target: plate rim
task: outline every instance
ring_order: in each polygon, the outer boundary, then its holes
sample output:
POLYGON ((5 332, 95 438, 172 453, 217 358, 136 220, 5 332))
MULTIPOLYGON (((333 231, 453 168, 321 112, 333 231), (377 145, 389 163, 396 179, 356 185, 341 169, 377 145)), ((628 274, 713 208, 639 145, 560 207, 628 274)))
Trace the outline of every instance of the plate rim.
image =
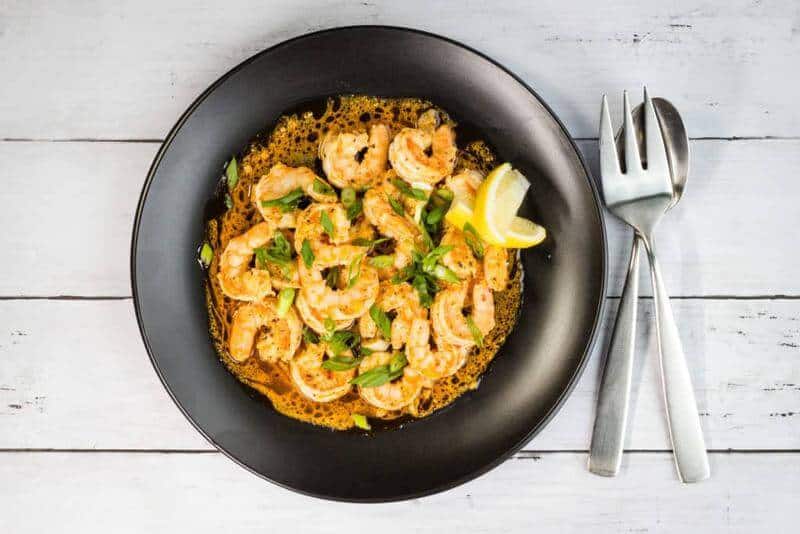
POLYGON ((449 490, 482 476, 505 462, 519 451, 545 428, 560 410, 579 382, 598 339, 601 322, 606 306, 606 292, 608 284, 608 237, 600 193, 587 164, 574 139, 558 116, 532 87, 511 70, 488 55, 457 40, 428 31, 403 26, 366 24, 338 26, 301 34, 281 41, 260 51, 245 59, 221 75, 193 100, 171 128, 158 150, 149 168, 136 206, 131 237, 130 262, 130 274, 133 305, 140 335, 151 364, 162 385, 175 405, 199 434, 219 452, 247 471, 272 484, 302 495, 335 502, 366 503, 395 502, 425 497, 449 490), (468 51, 498 68, 511 77, 534 97, 556 123, 565 136, 584 171, 594 202, 594 207, 600 223, 602 258, 602 272, 599 291, 599 299, 588 340, 579 361, 566 386, 542 419, 520 440, 490 462, 448 482, 423 490, 389 497, 369 498, 350 498, 310 491, 279 482, 259 472, 234 456, 209 436, 190 415, 176 397, 164 377, 151 348, 141 314, 136 273, 137 244, 143 209, 152 183, 161 161, 178 133, 195 110, 226 80, 262 56, 296 41, 323 34, 342 31, 371 29, 411 33, 442 41, 468 51))

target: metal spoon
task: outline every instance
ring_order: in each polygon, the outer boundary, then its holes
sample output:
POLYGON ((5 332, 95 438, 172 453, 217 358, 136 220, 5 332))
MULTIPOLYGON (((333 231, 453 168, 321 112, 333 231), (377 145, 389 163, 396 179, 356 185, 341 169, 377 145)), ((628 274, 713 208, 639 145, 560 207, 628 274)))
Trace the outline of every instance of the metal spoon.
MULTIPOLYGON (((633 363, 638 294, 640 239, 634 234, 630 261, 616 320, 606 358, 605 367, 598 398, 598 407, 593 432, 589 460, 589 470, 597 475, 614 476, 618 473, 623 453, 633 363)), ((658 118, 665 145, 673 189, 673 199, 668 209, 675 206, 683 194, 688 177, 690 152, 687 134, 682 120, 676 108, 666 99, 656 97, 652 99, 658 118)), ((640 103, 632 112, 641 160, 646 166, 643 107, 640 103)), ((620 128, 616 136, 616 143, 620 161, 624 161, 624 129, 620 128)))
MULTIPOLYGON (((688 136, 683 121, 677 110, 668 100, 655 96, 652 100, 659 119, 659 123, 666 149, 674 191, 673 200, 670 209, 675 206, 682 196, 688 179, 690 151, 688 136)), ((644 151, 644 126, 642 110, 642 103, 634 108, 632 113, 636 130, 638 144, 642 160, 646 165, 646 155, 644 151)), ((617 149, 622 157, 623 151, 623 140, 624 128, 621 127, 616 136, 617 149)))

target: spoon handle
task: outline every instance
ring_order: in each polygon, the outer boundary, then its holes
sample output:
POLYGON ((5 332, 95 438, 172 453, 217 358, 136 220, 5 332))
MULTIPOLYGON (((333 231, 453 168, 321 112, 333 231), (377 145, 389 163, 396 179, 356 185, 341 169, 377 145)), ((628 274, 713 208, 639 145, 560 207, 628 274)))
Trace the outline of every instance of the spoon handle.
POLYGON ((699 482, 710 477, 710 469, 691 378, 667 293, 663 283, 659 265, 653 249, 652 238, 646 238, 644 243, 648 254, 655 304, 655 315, 663 386, 670 433, 678 475, 684 483, 699 482))
POLYGON ((639 264, 639 238, 634 234, 627 276, 617 312, 616 320, 605 360, 605 366, 599 392, 597 408, 588 463, 589 470, 593 473, 604 476, 615 476, 619 470, 623 451, 630 393, 633 362, 638 298, 639 264))

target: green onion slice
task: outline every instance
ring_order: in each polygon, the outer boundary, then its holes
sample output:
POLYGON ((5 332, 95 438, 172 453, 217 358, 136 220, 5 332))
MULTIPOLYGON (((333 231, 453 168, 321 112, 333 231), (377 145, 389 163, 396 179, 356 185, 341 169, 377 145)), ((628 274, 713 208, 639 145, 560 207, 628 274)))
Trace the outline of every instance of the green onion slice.
POLYGON ((201 248, 200 253, 200 259, 202 264, 206 267, 208 267, 213 259, 214 253, 213 249, 211 247, 208 242, 204 242, 201 248))
POLYGON ((399 200, 391 196, 387 196, 388 200, 392 208, 398 215, 402 216, 406 215, 403 207, 399 200))
POLYGON ((238 168, 236 158, 232 157, 226 168, 227 185, 229 190, 232 190, 237 184, 239 179, 238 174, 238 168))
POLYGON ((393 265, 394 261, 394 255, 379 255, 374 257, 369 258, 369 264, 372 266, 380 269, 387 268, 393 265))
POLYGON ((466 322, 468 327, 476 344, 480 348, 482 348, 484 343, 482 334, 477 326, 471 316, 466 316, 466 322))
POLYGON ((283 211, 288 211, 297 207, 297 203, 304 195, 302 188, 297 188, 283 196, 275 199, 261 201, 261 207, 279 207, 283 211))
POLYGON ((383 335, 387 339, 391 338, 391 321, 385 312, 374 303, 370 308, 369 312, 370 316, 376 324, 383 335))
POLYGON ((315 256, 311 248, 310 242, 305 238, 301 247, 301 256, 306 267, 311 268, 315 259, 315 256))
POLYGON ((360 276, 361 262, 363 258, 363 254, 359 254, 352 260, 349 266, 348 273, 348 282, 347 287, 352 288, 357 282, 360 276))
POLYGON ((320 221, 322 227, 325 232, 331 240, 334 239, 334 226, 332 221, 326 211, 322 211, 320 221))
POLYGON ((344 187, 341 192, 341 200, 344 206, 348 208, 356 203, 357 197, 355 189, 348 187, 344 187))
POLYGON ((295 288, 287 287, 281 289, 278 296, 277 313, 278 317, 283 318, 289 310, 292 305, 293 304, 296 292, 295 288))
POLYGON ((323 195, 334 195, 335 191, 330 185, 323 181, 319 178, 315 178, 312 187, 314 192, 323 195))
POLYGON ((304 326, 303 331, 303 337, 304 341, 308 344, 318 344, 320 340, 318 334, 306 326, 304 326))
POLYGON ((402 375, 402 370, 395 372, 390 372, 390 367, 388 364, 375 367, 361 374, 350 380, 350 383, 365 388, 377 387, 398 378, 402 375))
POLYGON ((352 413, 351 416, 355 426, 361 429, 366 430, 371 430, 371 427, 368 421, 366 416, 356 413, 352 413))
POLYGON ((423 190, 416 188, 412 187, 404 181, 397 178, 392 178, 391 182, 403 195, 407 196, 416 200, 427 200, 427 195, 423 190))

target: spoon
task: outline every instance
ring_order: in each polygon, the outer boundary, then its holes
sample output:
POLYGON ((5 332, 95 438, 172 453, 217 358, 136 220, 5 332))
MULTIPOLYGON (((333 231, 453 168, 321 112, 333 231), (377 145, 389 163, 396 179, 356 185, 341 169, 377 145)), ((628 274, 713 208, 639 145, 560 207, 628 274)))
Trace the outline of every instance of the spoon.
MULTIPOLYGON (((688 136, 682 119, 676 108, 668 100, 655 96, 652 100, 659 119, 659 123, 666 149, 673 187, 673 201, 669 209, 675 206, 682 196, 688 179, 690 153, 688 136)), ((642 110, 644 105, 640 104, 634 108, 632 114, 635 126, 638 145, 642 162, 646 164, 646 155, 644 151, 644 126, 642 110)), ((623 142, 624 128, 621 127, 616 136, 616 142, 621 161, 624 161, 623 142)))
MULTIPOLYGON (((620 301, 618 312, 605 362, 605 367, 598 398, 604 409, 598 412, 593 431, 588 465, 591 472, 604 476, 614 476, 618 473, 623 453, 633 363, 638 294, 640 239, 634 234, 627 275, 620 301)), ((668 100, 656 97, 652 99, 664 141, 673 189, 673 199, 667 210, 675 206, 683 194, 688 177, 690 152, 688 138, 684 124, 677 110, 668 100)), ((632 113, 641 161, 646 166, 643 105, 639 104, 632 113)), ((616 136, 616 143, 620 161, 624 161, 624 128, 620 128, 616 136)))

